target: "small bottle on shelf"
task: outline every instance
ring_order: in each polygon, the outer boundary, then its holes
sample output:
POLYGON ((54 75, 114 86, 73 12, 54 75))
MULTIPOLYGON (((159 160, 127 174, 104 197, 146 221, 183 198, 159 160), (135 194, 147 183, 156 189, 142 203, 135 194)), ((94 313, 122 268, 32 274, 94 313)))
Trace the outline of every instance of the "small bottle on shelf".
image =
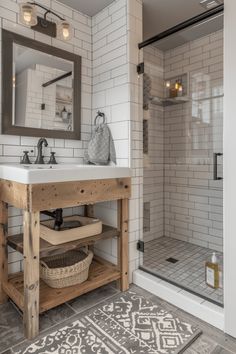
POLYGON ((183 95, 183 86, 181 80, 179 80, 178 87, 177 95, 178 97, 182 97, 183 95))
POLYGON ((170 92, 169 96, 170 98, 174 98, 177 97, 178 87, 178 81, 176 80, 177 81, 173 84, 171 84, 170 88, 170 92))
POLYGON ((178 92, 179 86, 179 80, 176 80, 175 84, 175 88, 176 92, 178 92))

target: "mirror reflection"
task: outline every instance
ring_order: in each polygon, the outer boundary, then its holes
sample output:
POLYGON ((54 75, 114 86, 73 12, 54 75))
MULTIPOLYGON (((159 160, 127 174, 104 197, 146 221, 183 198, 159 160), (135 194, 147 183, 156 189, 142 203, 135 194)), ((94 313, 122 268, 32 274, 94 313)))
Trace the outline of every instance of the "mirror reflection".
POLYGON ((13 46, 13 116, 13 126, 53 130, 68 131, 74 131, 73 102, 73 91, 74 73, 73 62, 36 50, 14 43, 13 46))

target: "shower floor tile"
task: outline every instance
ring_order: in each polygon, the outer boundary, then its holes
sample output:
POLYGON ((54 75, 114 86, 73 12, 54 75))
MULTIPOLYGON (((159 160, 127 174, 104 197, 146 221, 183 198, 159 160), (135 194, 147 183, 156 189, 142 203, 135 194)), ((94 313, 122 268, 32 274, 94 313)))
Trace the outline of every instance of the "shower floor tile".
MULTIPOLYGON (((145 243, 145 249, 142 268, 149 271, 165 280, 169 281, 174 284, 192 292, 208 300, 221 306, 223 306, 223 289, 213 289, 205 283, 205 263, 211 256, 213 251, 209 249, 186 242, 164 236, 164 237, 159 238, 145 243), (172 258, 179 261, 175 263, 166 260, 172 258)), ((219 252, 216 252, 222 266, 223 260, 223 254, 219 252)))

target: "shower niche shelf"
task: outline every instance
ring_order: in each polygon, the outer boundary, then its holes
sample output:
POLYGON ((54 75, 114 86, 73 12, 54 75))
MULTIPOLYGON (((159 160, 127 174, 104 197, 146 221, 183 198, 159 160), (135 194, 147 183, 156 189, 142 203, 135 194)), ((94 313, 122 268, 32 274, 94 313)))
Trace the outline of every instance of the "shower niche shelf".
MULTIPOLYGON (((161 99, 162 105, 163 106, 169 106, 173 105, 182 104, 190 101, 190 98, 188 97, 189 87, 189 77, 188 73, 184 73, 175 77, 167 78, 164 81, 164 98, 161 99)), ((155 99, 154 97, 153 102, 155 99)))
POLYGON ((180 97, 168 98, 152 97, 151 99, 151 103, 156 105, 164 107, 169 106, 181 104, 185 103, 190 101, 190 98, 187 96, 182 96, 180 97))
MULTIPOLYGON (((191 101, 190 97, 188 96, 189 88, 189 76, 186 72, 177 76, 169 78, 166 78, 163 83, 164 85, 163 97, 149 95, 149 102, 152 104, 164 107, 169 106, 181 104, 191 101)), ((146 78, 146 86, 151 85, 146 78)), ((149 90, 149 94, 150 92, 152 90, 149 90)))
POLYGON ((209 101, 215 99, 219 99, 224 97, 224 94, 219 94, 221 95, 210 96, 199 98, 191 98, 187 96, 178 97, 172 98, 167 98, 153 97, 150 99, 151 103, 156 105, 164 107, 169 106, 181 104, 189 102, 198 102, 209 101))

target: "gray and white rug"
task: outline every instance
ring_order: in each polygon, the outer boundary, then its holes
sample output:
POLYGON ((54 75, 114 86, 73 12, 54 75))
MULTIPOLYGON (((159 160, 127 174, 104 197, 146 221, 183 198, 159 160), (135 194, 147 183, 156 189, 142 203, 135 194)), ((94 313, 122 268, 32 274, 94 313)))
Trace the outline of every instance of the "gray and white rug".
POLYGON ((202 332, 196 327, 179 319, 176 315, 171 313, 156 305, 132 291, 129 291, 118 295, 110 301, 84 313, 70 324, 43 337, 30 345, 25 349, 15 352, 15 354, 104 354, 181 354, 202 332))

